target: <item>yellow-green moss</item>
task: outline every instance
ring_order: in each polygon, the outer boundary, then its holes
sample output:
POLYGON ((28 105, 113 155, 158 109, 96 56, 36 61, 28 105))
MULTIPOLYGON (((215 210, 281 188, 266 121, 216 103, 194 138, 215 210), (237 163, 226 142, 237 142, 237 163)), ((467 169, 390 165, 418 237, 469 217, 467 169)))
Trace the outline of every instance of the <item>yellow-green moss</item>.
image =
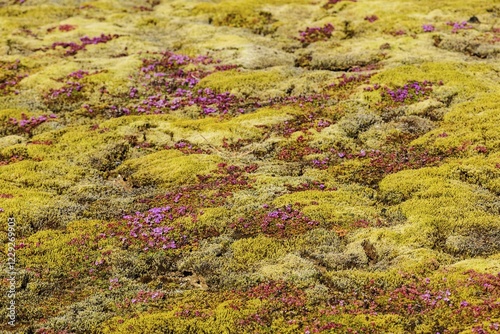
POLYGON ((241 94, 245 96, 254 96, 263 91, 272 87, 284 79, 284 75, 278 70, 255 71, 249 72, 241 72, 234 70, 217 72, 210 75, 201 80, 198 85, 202 88, 210 88, 215 91, 220 92, 224 92, 228 91, 234 94, 241 94))
POLYGON ((118 168, 116 170, 117 173, 121 173, 129 177, 132 184, 139 186, 151 186, 166 187, 191 183, 196 180, 196 175, 205 174, 215 169, 218 163, 222 160, 214 156, 201 154, 195 155, 185 155, 178 151, 161 151, 139 158, 128 160, 118 168))
POLYGON ((20 186, 31 188, 38 188, 44 190, 61 191, 82 178, 85 173, 85 169, 81 167, 71 166, 66 165, 59 161, 49 160, 38 161, 24 160, 13 164, 3 166, 0 170, 0 179, 11 182, 20 186))
POLYGON ((22 261, 23 266, 50 273, 50 275, 69 274, 71 271, 80 270, 79 266, 84 265, 89 262, 84 260, 85 255, 96 257, 100 255, 98 250, 90 251, 88 247, 83 247, 80 254, 76 254, 78 247, 70 244, 70 240, 81 238, 86 234, 91 238, 96 235, 98 231, 102 231, 101 222, 97 221, 75 221, 69 225, 67 231, 46 230, 40 231, 28 237, 25 242, 30 246, 19 250, 19 257, 22 261), (69 261, 70 258, 74 260, 69 261))
POLYGON ((235 269, 249 269, 254 264, 265 259, 273 259, 282 256, 286 254, 287 247, 278 241, 277 241, 265 236, 258 236, 254 238, 242 239, 236 241, 230 246, 233 253, 233 265, 235 269))
POLYGON ((212 228, 216 230, 221 233, 223 232, 228 224, 230 215, 230 211, 225 208, 219 207, 217 208, 207 208, 203 209, 203 214, 199 216, 199 221, 196 222, 196 226, 200 228, 212 228))
POLYGON ((436 88, 436 92, 447 90, 451 90, 457 93, 461 100, 467 99, 476 94, 487 92, 498 92, 498 87, 489 75, 495 69, 491 65, 485 64, 474 64, 460 63, 448 61, 449 62, 430 62, 419 65, 408 65, 382 71, 371 78, 371 83, 402 86, 409 81, 421 81, 428 80, 436 83, 442 80, 445 85, 441 88, 436 88))
POLYGON ((264 264, 257 272, 267 279, 277 281, 287 281, 292 282, 299 287, 310 286, 314 284, 319 274, 313 263, 294 254, 288 254, 283 257, 276 260, 269 264, 264 264))
POLYGON ((473 148, 479 145, 484 146, 490 151, 500 151, 500 143, 498 135, 500 118, 500 108, 497 101, 499 92, 497 87, 496 92, 486 93, 477 93, 472 101, 463 102, 452 107, 451 110, 444 115, 444 119, 441 126, 418 139, 412 143, 416 145, 430 145, 444 151, 453 147, 458 147, 467 142, 473 148), (445 132, 446 136, 437 136, 445 132))
POLYGON ((371 191, 365 192, 368 189, 340 189, 336 191, 323 191, 315 190, 298 192, 281 196, 274 200, 273 205, 281 206, 298 203, 305 206, 300 210, 310 218, 317 221, 332 223, 336 225, 346 226, 360 219, 373 219, 376 215, 377 211, 374 206, 374 201, 369 197, 374 195, 371 191))

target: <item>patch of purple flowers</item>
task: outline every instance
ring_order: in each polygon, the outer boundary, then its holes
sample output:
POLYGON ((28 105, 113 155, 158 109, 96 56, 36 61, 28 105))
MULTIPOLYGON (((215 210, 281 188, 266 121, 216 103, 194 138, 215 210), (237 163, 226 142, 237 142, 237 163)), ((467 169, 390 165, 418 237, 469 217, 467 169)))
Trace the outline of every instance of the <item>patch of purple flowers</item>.
MULTIPOLYGON (((170 206, 152 208, 145 213, 137 212, 132 215, 126 215, 123 217, 129 230, 129 234, 128 238, 124 236, 120 238, 123 243, 130 243, 129 238, 133 240, 137 240, 146 245, 145 250, 152 248, 170 249, 177 248, 176 242, 170 234, 170 232, 175 228, 164 224, 164 220, 172 221, 175 214, 170 206)), ((177 212, 182 214, 184 212, 177 212)))
MULTIPOLYGON (((20 64, 20 60, 16 60, 16 61, 9 63, 4 64, 0 64, 0 71, 3 75, 0 78, 0 93, 6 94, 10 91, 23 79, 29 75, 27 74, 19 74, 20 64)), ((18 91, 16 89, 15 94, 18 94, 18 91)))
POLYGON ((318 226, 319 222, 311 219, 298 210, 293 208, 291 204, 284 207, 266 211, 271 207, 265 203, 260 209, 250 218, 239 218, 236 223, 231 224, 230 228, 234 229, 244 234, 248 235, 264 233, 264 234, 282 237, 303 233, 308 230, 318 226))
POLYGON ((379 19, 378 16, 374 15, 369 15, 371 16, 367 16, 363 19, 365 20, 371 23, 372 23, 379 19))
POLYGON ((416 101, 423 97, 427 97, 432 90, 432 82, 426 80, 422 82, 415 81, 407 84, 402 87, 397 88, 393 90, 388 88, 387 87, 385 91, 381 92, 382 97, 389 97, 392 102, 401 103, 405 103, 411 101, 416 101))
POLYGON ((245 103, 228 92, 215 92, 209 88, 201 89, 195 89, 198 82, 211 73, 234 69, 235 65, 227 65, 215 66, 215 69, 209 70, 209 66, 221 62, 206 56, 191 57, 167 51, 159 54, 160 58, 143 59, 143 65, 140 70, 137 85, 130 88, 128 97, 136 102, 128 108, 133 112, 137 113, 158 114, 191 106, 197 106, 202 115, 225 114, 232 112, 245 112, 240 106, 245 103))
POLYGON ((45 122, 56 118, 58 117, 54 114, 37 116, 28 117, 25 113, 21 114, 21 119, 11 118, 9 119, 10 123, 17 126, 18 128, 27 133, 31 132, 32 129, 45 122))
POLYGON ((432 25, 428 24, 424 24, 423 26, 422 24, 422 28, 424 32, 431 32, 435 31, 435 27, 432 25))
POLYGON ((303 31, 299 31, 300 37, 297 39, 305 46, 306 46, 312 43, 323 40, 324 41, 328 40, 331 37, 334 30, 334 27, 330 22, 322 27, 311 27, 313 28, 308 27, 303 31))
MULTIPOLYGON (((328 1, 323 7, 323 8, 328 9, 332 8, 334 5, 344 0, 328 0, 328 1)), ((357 2, 357 0, 347 0, 353 2, 357 2)))
POLYGON ((456 33, 460 30, 466 29, 470 29, 474 28, 465 21, 459 22, 450 22, 452 21, 446 23, 446 24, 453 27, 452 32, 452 33, 456 33))
POLYGON ((80 38, 81 44, 73 42, 57 42, 53 43, 51 47, 53 50, 59 46, 67 50, 64 55, 68 56, 75 55, 78 51, 85 50, 87 45, 92 45, 109 42, 111 40, 120 37, 116 34, 112 35, 110 34, 106 35, 102 34, 96 37, 90 38, 87 36, 80 38))

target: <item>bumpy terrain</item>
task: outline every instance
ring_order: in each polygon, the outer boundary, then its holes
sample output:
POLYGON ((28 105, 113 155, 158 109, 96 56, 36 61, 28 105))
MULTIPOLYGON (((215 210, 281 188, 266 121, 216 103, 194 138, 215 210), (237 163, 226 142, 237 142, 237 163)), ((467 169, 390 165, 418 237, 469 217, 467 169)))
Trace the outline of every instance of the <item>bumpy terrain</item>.
POLYGON ((147 0, 16 0, 0 0, 0 244, 8 253, 8 217, 15 218, 15 326, 8 323, 11 283, 6 257, 2 257, 1 316, 0 332, 28 333, 497 333, 500 321, 500 1, 336 0, 147 0))

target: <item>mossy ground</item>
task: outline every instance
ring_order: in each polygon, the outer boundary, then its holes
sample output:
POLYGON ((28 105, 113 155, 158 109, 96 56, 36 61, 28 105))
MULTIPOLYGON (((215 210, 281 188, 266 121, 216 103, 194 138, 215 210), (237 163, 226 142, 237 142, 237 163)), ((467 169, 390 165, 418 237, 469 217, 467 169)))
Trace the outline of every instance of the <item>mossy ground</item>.
MULTIPOLYGON (((8 325, 6 307, 0 308, 0 332, 24 333, 496 333, 500 327, 500 92, 499 1, 334 0, 142 1, 0 1, 0 221, 0 246, 8 253, 7 217, 16 219, 16 326, 8 325)), ((8 304, 9 280, 2 279, 0 305, 8 304)), ((1 262, 2 278, 10 274, 5 261, 1 262)))

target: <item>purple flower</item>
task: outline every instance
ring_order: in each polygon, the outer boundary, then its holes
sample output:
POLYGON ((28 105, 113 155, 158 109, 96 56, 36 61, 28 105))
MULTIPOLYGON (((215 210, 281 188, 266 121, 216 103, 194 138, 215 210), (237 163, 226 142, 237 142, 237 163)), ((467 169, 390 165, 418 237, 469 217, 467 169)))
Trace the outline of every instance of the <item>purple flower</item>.
POLYGON ((379 19, 376 15, 369 15, 371 16, 367 16, 363 19, 370 22, 371 23, 372 23, 379 19))
POLYGON ((269 213, 268 212, 268 217, 273 218, 278 218, 280 213, 280 212, 276 210, 277 211, 273 211, 269 213))
POLYGON ((436 29, 435 28, 433 25, 427 24, 429 25, 425 24, 423 26, 422 24, 423 31, 426 32, 432 32, 436 29))
POLYGON ((169 244, 165 244, 161 247, 164 249, 173 249, 177 248, 176 243, 175 245, 175 241, 170 241, 172 242, 167 243, 169 244))
POLYGON ((206 114, 211 114, 216 112, 218 111, 214 108, 208 107, 204 107, 203 109, 203 113, 206 114))
POLYGON ((466 21, 458 22, 450 22, 452 21, 446 23, 446 24, 453 27, 452 32, 452 33, 456 33, 459 31, 457 30, 466 29, 470 29, 473 27, 469 25, 468 24, 466 21))
POLYGON ((157 227, 159 228, 154 228, 153 231, 156 235, 162 235, 163 233, 163 228, 161 227, 157 227))

